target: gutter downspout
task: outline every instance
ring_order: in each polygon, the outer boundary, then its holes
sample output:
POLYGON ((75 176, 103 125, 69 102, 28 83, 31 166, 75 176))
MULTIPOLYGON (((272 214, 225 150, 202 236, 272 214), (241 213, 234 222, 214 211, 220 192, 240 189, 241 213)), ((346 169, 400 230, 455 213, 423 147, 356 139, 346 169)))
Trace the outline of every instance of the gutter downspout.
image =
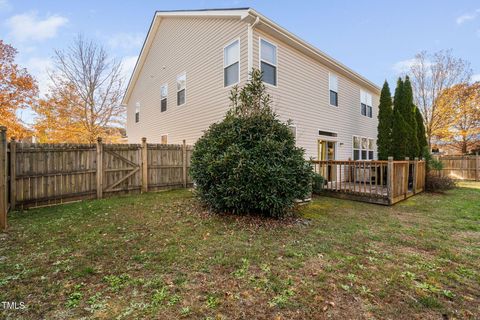
POLYGON ((248 79, 250 79, 250 73, 253 67, 253 29, 260 21, 260 19, 257 15, 256 19, 253 24, 249 23, 248 22, 247 29, 247 58, 247 67, 248 79))

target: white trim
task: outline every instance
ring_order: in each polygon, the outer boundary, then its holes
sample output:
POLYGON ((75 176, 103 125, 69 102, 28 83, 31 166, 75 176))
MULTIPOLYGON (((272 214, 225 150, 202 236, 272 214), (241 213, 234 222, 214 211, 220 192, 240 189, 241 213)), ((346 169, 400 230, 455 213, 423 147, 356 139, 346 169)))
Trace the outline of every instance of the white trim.
POLYGON ((223 87, 225 88, 229 88, 240 83, 241 75, 241 41, 240 37, 237 38, 231 41, 226 45, 224 46, 222 51, 223 53, 223 67, 222 71, 223 75, 223 87), (225 49, 229 46, 236 42, 237 40, 238 42, 238 69, 239 67, 238 73, 238 77, 237 82, 227 86, 225 86, 225 68, 226 68, 236 63, 236 62, 233 63, 227 66, 225 64, 225 49))
POLYGON ((176 80, 176 94, 175 98, 176 106, 185 106, 187 103, 187 80, 186 71, 183 71, 183 72, 177 75, 176 80), (184 75, 185 75, 185 96, 184 103, 179 105, 178 102, 178 92, 182 90, 178 90, 178 78, 184 75))
POLYGON ((194 16, 220 17, 239 17, 240 19, 244 19, 249 15, 249 11, 245 9, 238 10, 201 10, 181 11, 183 10, 175 11, 160 11, 156 12, 156 16, 162 17, 163 16, 185 16, 189 17, 194 16))
POLYGON ((253 67, 253 28, 252 24, 249 23, 247 27, 247 79, 250 79, 250 73, 253 67))
POLYGON ((275 47, 276 60, 276 64, 274 65, 271 63, 266 61, 264 62, 275 67, 275 73, 276 85, 274 85, 264 82, 263 83, 268 86, 274 87, 278 87, 279 80, 278 73, 279 58, 278 45, 267 39, 263 37, 259 36, 258 45, 258 68, 261 72, 261 61, 262 63, 261 54, 261 41, 263 40, 268 43, 275 47))

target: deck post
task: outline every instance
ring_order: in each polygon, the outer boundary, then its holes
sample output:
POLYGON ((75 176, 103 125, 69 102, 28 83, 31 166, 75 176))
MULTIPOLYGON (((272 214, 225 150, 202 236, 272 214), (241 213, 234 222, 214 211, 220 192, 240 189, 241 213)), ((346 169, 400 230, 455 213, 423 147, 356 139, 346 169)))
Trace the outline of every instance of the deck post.
POLYGON ((10 143, 10 210, 15 210, 16 206, 16 193, 17 195, 16 186, 16 170, 17 172, 16 165, 16 141, 15 137, 12 137, 10 143))
POLYGON ((142 170, 142 184, 141 188, 142 192, 148 192, 148 157, 147 159, 148 153, 147 146, 147 142, 146 136, 142 138, 141 150, 142 170))
POLYGON ((7 171, 8 173, 7 164, 7 141, 6 134, 7 128, 4 126, 0 126, 0 231, 7 230, 7 215, 8 207, 7 200, 8 202, 7 191, 7 171))
POLYGON ((97 140, 96 147, 96 183, 97 198, 100 199, 103 197, 103 147, 102 138, 98 136, 97 140))
POLYGON ((388 201, 391 206, 393 204, 394 192, 394 168, 393 157, 389 156, 391 157, 388 157, 387 176, 387 187, 388 201))
POLYGON ((417 192, 417 181, 418 165, 418 161, 419 161, 418 157, 416 157, 414 158, 413 173, 413 194, 415 195, 417 192))

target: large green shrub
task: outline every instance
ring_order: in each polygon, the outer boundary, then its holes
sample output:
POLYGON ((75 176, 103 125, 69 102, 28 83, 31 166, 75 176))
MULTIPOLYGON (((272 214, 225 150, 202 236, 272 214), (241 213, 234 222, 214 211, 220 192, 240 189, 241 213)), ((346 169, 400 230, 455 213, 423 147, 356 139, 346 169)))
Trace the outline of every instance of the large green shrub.
POLYGON ((325 178, 319 174, 318 173, 314 173, 312 180, 312 192, 315 194, 320 194, 322 193, 325 182, 325 178))
POLYGON ((284 215, 294 204, 296 199, 303 199, 311 194, 312 167, 304 158, 304 150, 295 146, 294 137, 289 127, 280 121, 270 108, 270 99, 261 80, 261 73, 255 69, 251 75, 251 80, 240 90, 234 88, 231 93, 232 108, 222 122, 213 124, 196 143, 192 156, 190 173, 196 185, 198 194, 203 201, 214 210, 220 212, 230 212, 238 214, 255 213, 278 217, 284 215))

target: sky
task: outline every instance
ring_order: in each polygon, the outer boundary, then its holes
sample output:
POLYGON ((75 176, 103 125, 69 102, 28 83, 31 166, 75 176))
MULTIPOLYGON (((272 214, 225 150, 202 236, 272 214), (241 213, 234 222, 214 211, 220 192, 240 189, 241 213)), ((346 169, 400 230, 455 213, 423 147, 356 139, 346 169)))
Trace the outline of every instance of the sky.
MULTIPOLYGON (((56 49, 63 49, 69 46, 76 35, 80 34, 103 45, 113 57, 122 60, 125 76, 129 79, 153 16, 156 10, 252 7, 285 28, 380 86, 387 79, 393 88, 395 79, 404 72, 417 52, 424 51, 433 52, 450 48, 455 56, 471 62, 475 80, 480 80, 480 0, 421 0, 387 1, 383 0, 293 1, 259 1, 225 0, 215 1, 197 0, 168 1, 132 0, 117 1, 101 0, 54 1, 50 0, 0 0, 0 38, 18 49, 17 62, 37 78, 42 96, 48 91, 47 70, 52 67, 51 59, 56 49)), ((20 115, 28 124, 34 117, 30 111, 24 110, 20 115)))

